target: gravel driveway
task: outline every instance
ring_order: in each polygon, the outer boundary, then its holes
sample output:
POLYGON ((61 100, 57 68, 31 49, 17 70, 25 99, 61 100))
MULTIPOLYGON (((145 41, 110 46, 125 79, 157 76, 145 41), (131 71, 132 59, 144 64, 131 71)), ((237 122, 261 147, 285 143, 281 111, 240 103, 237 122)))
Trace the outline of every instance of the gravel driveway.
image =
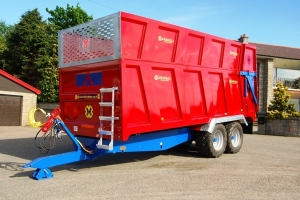
MULTIPOLYGON (((51 168, 54 175, 53 179, 38 181, 29 178, 35 169, 21 169, 22 165, 38 157, 42 156, 33 144, 33 139, 37 130, 29 127, 0 127, 0 199, 119 199, 123 200, 128 199, 222 199, 300 199, 300 138, 257 135, 244 135, 244 143, 240 152, 236 154, 225 154, 221 157, 216 159, 198 158, 194 151, 183 151, 177 148, 162 152, 139 153, 109 154, 100 157, 94 161, 84 161, 51 168)), ((72 144, 65 136, 49 154, 55 154, 72 150, 72 144)))

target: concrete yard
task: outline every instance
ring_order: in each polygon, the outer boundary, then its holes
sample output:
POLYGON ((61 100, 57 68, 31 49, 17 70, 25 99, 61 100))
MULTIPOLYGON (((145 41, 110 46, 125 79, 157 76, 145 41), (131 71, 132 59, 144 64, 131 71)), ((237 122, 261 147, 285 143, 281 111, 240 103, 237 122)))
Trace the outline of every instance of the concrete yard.
MULTIPOLYGON (((55 178, 39 181, 29 178, 35 170, 30 168, 22 169, 22 165, 34 159, 42 156, 39 151, 34 145, 34 136, 38 130, 30 127, 16 127, 0 126, 0 199, 113 199, 196 199, 300 199, 300 138, 271 136, 252 134, 245 134, 243 147, 238 154, 225 154, 221 157, 216 159, 199 158, 194 151, 183 151, 177 148, 162 152, 109 154, 98 158, 94 161, 84 161, 51 168, 55 178)), ((70 151, 74 148, 69 140, 65 135, 62 141, 58 139, 56 148, 50 151, 49 155, 70 151)))

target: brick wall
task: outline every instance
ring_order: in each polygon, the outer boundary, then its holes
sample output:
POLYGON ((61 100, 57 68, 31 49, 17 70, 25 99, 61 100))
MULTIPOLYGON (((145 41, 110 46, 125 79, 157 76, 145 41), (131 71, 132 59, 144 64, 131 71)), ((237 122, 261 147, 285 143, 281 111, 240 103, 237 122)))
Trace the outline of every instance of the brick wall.
POLYGON ((265 123, 266 133, 264 134, 270 135, 283 136, 287 136, 300 137, 300 119, 298 118, 291 118, 287 119, 281 119, 271 120, 267 120, 266 125, 265 123))
POLYGON ((0 94, 11 95, 16 96, 20 96, 22 97, 21 114, 21 126, 25 126, 29 125, 28 116, 29 111, 32 107, 36 107, 37 97, 38 96, 34 93, 28 93, 14 92, 4 91, 0 91, 0 94))
POLYGON ((273 60, 271 59, 258 59, 258 71, 259 91, 259 112, 265 111, 266 113, 268 105, 270 104, 270 100, 274 99, 273 98, 273 60))
MULTIPOLYGON (((258 82, 259 80, 258 89, 259 101, 258 116, 265 116, 267 112, 267 108, 273 98, 273 59, 258 58, 257 60, 258 64, 258 82)), ((265 133, 265 125, 258 124, 258 133, 265 133)))

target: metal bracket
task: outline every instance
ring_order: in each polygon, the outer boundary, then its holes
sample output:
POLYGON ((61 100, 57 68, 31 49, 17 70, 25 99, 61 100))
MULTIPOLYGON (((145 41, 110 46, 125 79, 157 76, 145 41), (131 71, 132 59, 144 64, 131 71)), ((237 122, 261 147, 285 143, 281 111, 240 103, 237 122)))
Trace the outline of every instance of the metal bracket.
POLYGON ((200 131, 206 131, 212 133, 214 128, 216 124, 221 123, 235 121, 239 120, 241 122, 245 123, 247 126, 248 124, 244 116, 245 115, 240 114, 240 115, 229 116, 216 118, 212 118, 210 122, 207 124, 206 124, 200 128, 200 131))
POLYGON ((241 71, 240 74, 241 75, 245 76, 244 93, 245 91, 244 96, 247 97, 248 95, 248 91, 247 87, 249 84, 250 89, 254 99, 256 106, 258 103, 257 98, 255 93, 254 84, 254 77, 258 76, 256 72, 251 72, 241 71))
POLYGON ((45 168, 41 169, 36 169, 32 176, 34 178, 38 180, 45 179, 49 179, 53 177, 53 175, 51 171, 49 170, 51 169, 45 168))

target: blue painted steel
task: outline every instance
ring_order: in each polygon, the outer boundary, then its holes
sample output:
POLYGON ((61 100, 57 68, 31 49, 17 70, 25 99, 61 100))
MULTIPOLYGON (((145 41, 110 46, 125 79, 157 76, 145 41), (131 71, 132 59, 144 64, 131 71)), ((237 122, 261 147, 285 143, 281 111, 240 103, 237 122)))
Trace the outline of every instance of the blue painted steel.
POLYGON ((48 179, 52 178, 53 176, 52 171, 51 173, 50 169, 46 168, 42 168, 44 169, 37 169, 32 176, 33 177, 37 179, 37 180, 48 179))
POLYGON ((84 86, 84 83, 86 78, 86 74, 77 74, 75 77, 76 83, 76 87, 80 87, 84 86))
POLYGON ((51 171, 47 168, 60 165, 74 162, 83 160, 92 159, 89 154, 84 151, 81 147, 77 139, 69 130, 61 120, 55 119, 55 123, 56 123, 62 127, 62 128, 67 134, 70 138, 74 145, 75 151, 70 152, 61 154, 38 158, 24 165, 23 164, 23 168, 27 168, 29 167, 33 168, 37 168, 32 177, 38 180, 45 179, 49 178, 49 176, 45 176, 43 175, 43 171, 45 171, 50 174, 51 171))
POLYGON ((95 72, 97 73, 85 74, 76 74, 75 78, 76 82, 76 87, 91 86, 98 86, 102 85, 103 80, 102 76, 102 72, 95 72))
MULTIPOLYGON (((55 119, 55 123, 56 123, 65 131, 72 141, 74 145, 75 151, 44 157, 38 158, 24 165, 23 164, 23 168, 36 168, 36 170, 33 174, 32 177, 38 180, 52 178, 53 176, 52 172, 48 169, 51 167, 65 164, 85 160, 93 160, 97 157, 107 153, 130 152, 155 151, 160 151, 165 150, 190 140, 193 138, 193 134, 189 128, 185 128, 162 131, 146 134, 131 136, 128 141, 114 141, 114 146, 113 150, 108 151, 103 149, 97 149, 96 145, 99 139, 94 138, 76 137, 73 135, 61 120, 55 119), (78 140, 86 149, 93 150, 92 154, 87 153, 79 144, 78 140)), ((103 143, 108 146, 109 140, 104 140, 103 143)))
POLYGON ((98 86, 102 85, 102 80, 103 80, 102 76, 102 72, 97 72, 95 73, 91 73, 90 76, 92 80, 94 86, 98 86))
POLYGON ((246 98, 248 95, 248 88, 247 90, 248 85, 249 85, 251 92, 255 102, 255 104, 258 104, 257 98, 255 93, 254 84, 254 77, 258 76, 256 72, 251 72, 241 71, 240 74, 241 75, 245 76, 245 81, 244 88, 245 86, 244 90, 245 94, 244 94, 246 98))
POLYGON ((114 146, 113 150, 112 150, 107 153, 127 152, 131 152, 154 151, 160 151, 165 150, 191 140, 193 135, 192 134, 189 128, 183 128, 181 129, 176 129, 164 131, 161 131, 153 133, 131 136, 128 141, 123 142, 121 141, 114 141, 114 146))

